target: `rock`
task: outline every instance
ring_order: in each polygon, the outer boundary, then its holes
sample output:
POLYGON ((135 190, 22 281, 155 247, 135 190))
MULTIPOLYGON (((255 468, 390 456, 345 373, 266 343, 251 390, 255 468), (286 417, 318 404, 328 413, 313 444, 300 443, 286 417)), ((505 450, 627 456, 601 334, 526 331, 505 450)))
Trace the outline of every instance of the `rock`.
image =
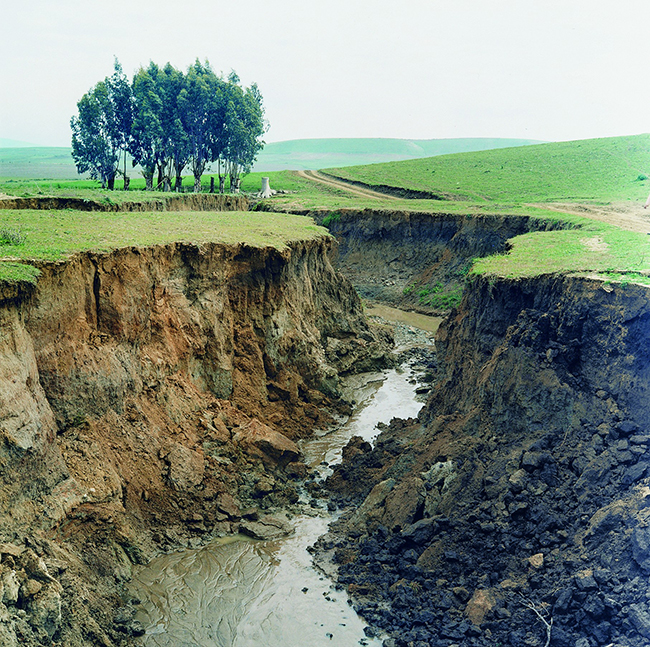
POLYGON ((7 570, 2 573, 3 597, 1 602, 11 605, 15 604, 18 600, 20 588, 20 584, 15 570, 7 570))
POLYGON ((266 540, 273 540, 288 536, 294 532, 294 528, 290 525, 286 519, 271 515, 267 515, 256 521, 251 521, 245 520, 240 523, 240 532, 255 539, 266 540))
POLYGON ((596 590, 598 586, 594 578, 592 569, 585 569, 578 572, 574 577, 575 582, 578 588, 582 591, 587 591, 596 590))
POLYGON ((38 593, 43 588, 43 584, 36 580, 29 578, 23 582, 20 592, 21 596, 26 599, 32 597, 38 593))
POLYGON ((356 528, 365 531, 365 527, 369 520, 379 518, 383 512, 383 506, 387 497, 395 485, 395 479, 388 479, 376 484, 348 523, 348 528, 356 528))
POLYGON ((429 543, 435 534, 438 527, 436 519, 426 518, 418 521, 404 529, 401 534, 403 538, 408 539, 421 546, 429 543))
POLYGON ((454 587, 452 590, 454 594, 461 602, 466 603, 469 601, 471 596, 468 590, 464 587, 454 587))
POLYGON ((538 570, 542 569, 544 565, 544 557, 543 553, 537 553, 528 558, 528 562, 533 569, 538 570))
POLYGON ((390 493, 386 499, 385 506, 385 512, 382 518, 383 525, 392 530, 399 528, 403 528, 414 522, 417 513, 422 507, 425 498, 426 492, 424 488, 424 482, 418 477, 412 477, 404 480, 395 488, 390 493))
POLYGON ((532 471, 541 467, 546 463, 553 460, 551 455, 547 452, 528 451, 523 454, 521 461, 521 466, 528 471, 532 471))
POLYGON ((628 616, 630 620, 639 633, 647 639, 650 639, 650 615, 644 606, 640 604, 631 604, 628 616))
POLYGON ((203 455, 188 448, 183 445, 176 443, 172 448, 166 458, 169 465, 168 478, 170 485, 177 491, 185 491, 190 490, 197 486, 203 481, 204 475, 204 459, 203 455))
POLYGON ((637 431, 638 427, 635 423, 629 420, 626 420, 619 423, 617 427, 618 431, 623 435, 628 436, 636 431, 637 431))
POLYGON ((650 528, 646 527, 637 527, 633 532, 631 540, 633 557, 637 564, 646 572, 650 572, 650 528))
POLYGON ((296 444, 287 437, 254 418, 250 422, 233 430, 233 441, 238 444, 249 454, 277 464, 283 466, 297 461, 300 455, 300 451, 296 444))
POLYGON ((524 469, 518 469, 510 476, 508 480, 511 490, 516 493, 519 493, 525 489, 528 478, 527 473, 524 469))
POLYGON ((493 609, 496 603, 496 599, 494 595, 491 591, 484 589, 476 589, 465 609, 465 614, 470 622, 479 627, 483 622, 487 613, 493 609))
POLYGON ((565 613, 568 611, 571 601, 573 597, 573 588, 567 587, 560 590, 558 597, 557 597, 553 608, 554 612, 561 613, 559 614, 565 613))
POLYGON ((299 462, 289 462, 285 468, 285 472, 289 477, 299 479, 303 479, 307 477, 308 473, 308 467, 305 463, 299 462))
POLYGON ((648 468, 648 464, 640 462, 626 469, 622 479, 622 485, 628 486, 633 484, 642 478, 646 473, 648 468))
POLYGON ((31 625, 45 631, 50 638, 56 633, 60 626, 62 617, 61 614, 61 587, 55 581, 45 586, 34 595, 29 604, 29 608, 30 614, 29 619, 31 625))
POLYGON ((575 647, 591 647, 591 644, 588 638, 584 637, 582 637, 575 641, 575 647))
POLYGON ((241 515, 240 509, 238 503, 232 495, 224 492, 219 494, 216 499, 216 506, 219 511, 227 515, 232 519, 238 519, 241 515))

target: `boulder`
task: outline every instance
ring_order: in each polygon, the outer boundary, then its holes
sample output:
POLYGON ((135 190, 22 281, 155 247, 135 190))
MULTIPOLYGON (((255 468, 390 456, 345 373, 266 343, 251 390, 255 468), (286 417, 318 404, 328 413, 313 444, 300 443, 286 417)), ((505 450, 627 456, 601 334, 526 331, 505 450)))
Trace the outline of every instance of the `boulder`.
POLYGON ((388 529, 404 528, 415 521, 418 513, 422 511, 426 493, 422 479, 418 477, 412 477, 406 479, 393 489, 386 499, 385 507, 385 511, 382 517, 382 522, 388 529))
POLYGON ((287 437, 256 419, 252 419, 250 422, 233 430, 233 441, 244 449, 249 455, 258 457, 267 462, 271 462, 283 466, 298 460, 300 456, 300 451, 296 444, 287 437))
POLYGON ((170 484, 176 491, 187 491, 197 486, 203 481, 204 475, 204 459, 203 455, 188 448, 176 442, 166 458, 169 465, 168 478, 170 484))
POLYGON ((294 528, 290 525, 286 519, 277 516, 267 515, 255 521, 251 521, 245 520, 240 523, 240 532, 255 539, 264 540, 272 540, 286 537, 294 532, 294 528))

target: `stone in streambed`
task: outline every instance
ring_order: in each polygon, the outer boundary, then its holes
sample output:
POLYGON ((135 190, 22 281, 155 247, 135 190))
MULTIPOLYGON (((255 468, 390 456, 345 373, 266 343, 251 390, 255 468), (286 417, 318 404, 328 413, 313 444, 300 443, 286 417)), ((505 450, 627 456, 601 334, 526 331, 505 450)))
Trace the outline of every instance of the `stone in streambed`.
POLYGON ((246 424, 241 426, 233 431, 233 441, 244 449, 249 455, 257 457, 267 462, 271 461, 281 466, 296 462, 300 456, 300 451, 296 444, 285 436, 254 418, 246 424))
POLYGON ((251 521, 245 520, 240 523, 240 532, 255 539, 266 540, 273 540, 288 536, 294 532, 294 528, 290 525, 286 519, 278 516, 267 515, 256 521, 251 521))

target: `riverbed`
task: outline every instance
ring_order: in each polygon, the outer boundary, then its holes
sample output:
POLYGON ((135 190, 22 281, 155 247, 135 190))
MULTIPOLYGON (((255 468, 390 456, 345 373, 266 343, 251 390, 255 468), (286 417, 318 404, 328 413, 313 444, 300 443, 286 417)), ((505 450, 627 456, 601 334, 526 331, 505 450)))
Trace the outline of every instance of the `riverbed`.
MULTIPOLYGON (((353 611, 345 590, 339 590, 314 566, 307 550, 325 531, 335 515, 322 508, 315 510, 305 507, 305 511, 291 519, 296 531, 289 538, 273 541, 255 541, 239 535, 214 541, 201 548, 189 549, 158 557, 134 575, 131 592, 142 601, 136 617, 147 631, 141 640, 144 647, 297 647, 334 645, 345 647, 357 645, 380 646, 382 639, 366 637, 366 623, 353 611)), ((326 476, 330 465, 340 461, 342 450, 352 436, 357 435, 372 442, 378 433, 377 423, 387 423, 394 417, 408 418, 416 415, 423 404, 415 393, 416 377, 412 366, 377 373, 357 375, 348 379, 344 386, 347 396, 356 401, 355 411, 345 423, 304 443, 302 449, 306 463, 326 476)))

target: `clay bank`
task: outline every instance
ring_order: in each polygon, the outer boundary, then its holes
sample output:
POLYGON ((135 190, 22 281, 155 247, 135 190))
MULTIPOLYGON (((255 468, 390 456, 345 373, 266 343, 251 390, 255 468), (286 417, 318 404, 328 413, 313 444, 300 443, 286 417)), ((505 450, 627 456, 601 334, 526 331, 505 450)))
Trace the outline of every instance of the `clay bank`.
MULTIPOLYGON (((369 212, 329 219, 339 243, 338 264, 365 295, 392 304, 437 309, 419 299, 462 288, 462 295, 438 334, 439 366, 428 402, 417 418, 388 424, 373 446, 354 438, 327 484, 332 502, 347 511, 318 545, 318 561, 351 593, 356 607, 390 645, 579 645, 645 645, 650 638, 650 610, 646 596, 650 559, 648 464, 648 391, 650 387, 650 309, 647 288, 580 277, 548 276, 523 280, 477 277, 465 282, 466 267, 473 257, 506 250, 507 239, 524 231, 558 226, 520 218, 480 218, 369 212)), ((332 238, 326 236, 291 243, 284 249, 215 244, 174 244, 76 255, 58 263, 41 263, 37 287, 6 286, 0 306, 1 553, 1 645, 131 645, 141 631, 127 587, 135 566, 180 545, 199 546, 205 536, 282 527, 270 511, 296 504, 306 471, 296 441, 328 426, 336 412, 350 411, 339 397, 338 376, 386 366, 390 336, 385 327, 369 325, 352 284, 331 265, 338 258, 332 238)))

